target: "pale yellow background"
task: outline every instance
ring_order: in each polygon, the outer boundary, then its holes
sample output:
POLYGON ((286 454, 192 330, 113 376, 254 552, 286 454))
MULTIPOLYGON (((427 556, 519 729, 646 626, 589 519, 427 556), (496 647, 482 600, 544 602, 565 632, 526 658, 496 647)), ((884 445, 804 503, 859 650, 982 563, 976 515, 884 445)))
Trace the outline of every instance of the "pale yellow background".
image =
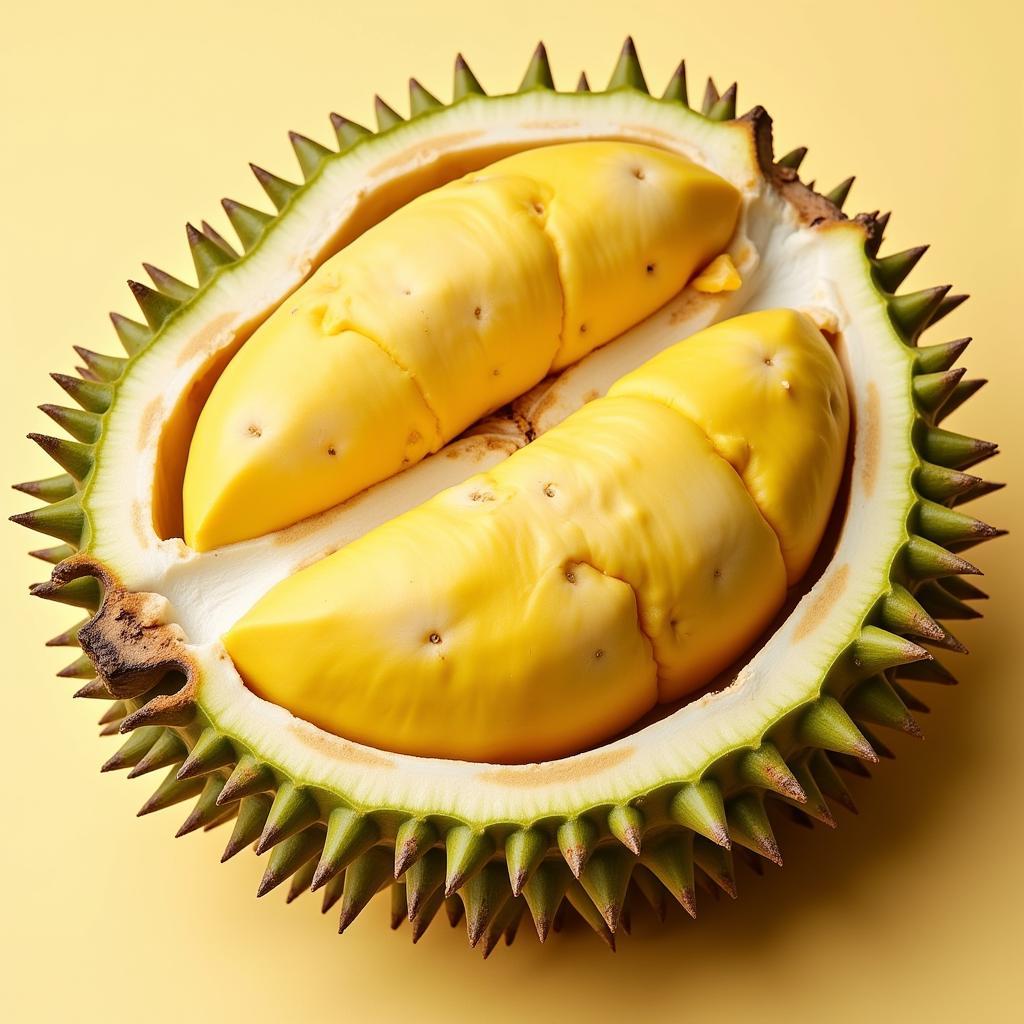
MULTIPOLYGON (((485 962, 442 924, 414 948, 406 930, 392 935, 377 904, 341 939, 308 896, 287 908, 280 891, 257 903, 253 892, 262 867, 249 853, 219 867, 225 832, 171 839, 184 811, 134 818, 155 777, 131 782, 96 770, 117 741, 96 739, 97 702, 71 701, 74 683, 52 678, 67 653, 41 647, 73 614, 29 599, 24 590, 43 568, 20 554, 33 538, 3 523, 2 794, 0 798, 0 1017, 8 1021, 432 1021, 506 1020, 1021 1021, 1021 728, 1021 547, 1014 536, 977 553, 993 596, 988 617, 959 631, 976 653, 963 663, 959 690, 931 689, 926 743, 892 741, 900 759, 855 788, 861 816, 842 815, 838 833, 784 831, 785 869, 760 879, 743 870, 736 904, 703 899, 698 923, 675 916, 663 931, 645 917, 613 957, 589 933, 563 932, 542 949, 528 932, 485 962)), ((723 87, 738 77, 741 108, 761 102, 776 116, 777 152, 808 143, 807 172, 828 187, 856 171, 852 208, 895 208, 888 248, 934 243, 912 284, 953 280, 975 298, 943 324, 934 341, 971 332, 970 369, 994 381, 956 421, 1009 449, 988 471, 1018 485, 982 503, 992 522, 1021 529, 1022 284, 1021 24, 1017 3, 873 0, 842 3, 532 2, 343 3, 63 2, 7 6, 0 31, 0 346, 0 449, 7 482, 53 471, 22 434, 50 425, 34 404, 62 397, 45 373, 73 367, 72 343, 113 348, 105 311, 131 307, 124 282, 144 259, 189 275, 183 222, 214 214, 222 194, 265 205, 244 161, 294 174, 285 128, 328 139, 330 109, 368 121, 375 89, 402 110, 408 74, 448 97, 452 57, 461 48, 490 90, 514 87, 539 36, 548 42, 560 86, 570 87, 583 66, 602 84, 625 33, 634 33, 652 84, 660 89, 680 56, 688 57, 693 95, 711 71, 723 87)), ((4 515, 29 506, 23 496, 7 492, 4 515)))

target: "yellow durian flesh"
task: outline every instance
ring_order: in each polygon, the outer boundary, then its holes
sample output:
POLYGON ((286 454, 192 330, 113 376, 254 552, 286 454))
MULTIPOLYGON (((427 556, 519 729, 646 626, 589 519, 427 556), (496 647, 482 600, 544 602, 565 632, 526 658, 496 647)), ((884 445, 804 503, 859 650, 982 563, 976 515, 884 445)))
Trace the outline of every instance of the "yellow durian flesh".
MULTIPOLYGON (((222 639, 241 676, 257 694, 332 732, 388 750, 461 759, 518 762, 562 756, 614 736, 661 701, 676 700, 711 681, 756 639, 784 603, 788 568, 780 538, 763 509, 813 504, 801 522, 820 525, 806 543, 816 547, 831 508, 843 462, 846 424, 833 430, 834 444, 804 444, 804 474, 789 473, 790 446, 822 430, 823 409, 846 410, 842 370, 821 333, 801 314, 771 311, 741 316, 677 344, 496 467, 436 496, 273 587, 222 639), (760 352, 765 345, 802 400, 776 405, 736 370, 760 352), (688 401, 702 414, 750 434, 732 435, 728 451, 682 410, 688 401), (760 500, 734 461, 743 445, 758 453, 760 500), (774 506, 773 482, 797 491, 774 506), (761 420, 739 416, 746 397, 761 420), (682 356, 692 347, 702 371, 682 356)), ((783 389, 772 368, 761 362, 765 376, 783 389)))
POLYGON ((199 418, 190 448, 183 489, 184 540, 199 551, 278 530, 332 506, 433 452, 486 413, 510 401, 556 370, 603 344, 662 305, 729 242, 739 213, 740 195, 728 182, 682 157, 639 144, 597 141, 572 143, 520 153, 411 201, 330 259, 250 337, 219 379, 199 418), (369 344, 379 349, 376 357, 361 357, 369 344))

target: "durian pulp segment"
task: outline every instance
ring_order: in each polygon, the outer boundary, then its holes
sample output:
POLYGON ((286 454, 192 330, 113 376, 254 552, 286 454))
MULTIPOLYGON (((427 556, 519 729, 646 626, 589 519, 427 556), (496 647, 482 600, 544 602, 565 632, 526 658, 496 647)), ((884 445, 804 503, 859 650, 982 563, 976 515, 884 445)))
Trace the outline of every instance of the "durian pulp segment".
POLYGON ((185 540, 200 552, 277 530, 331 507, 422 459, 480 418, 645 318, 682 289, 688 280, 726 246, 736 226, 741 196, 727 181, 684 158, 658 149, 619 142, 581 142, 520 153, 415 199, 334 256, 249 339, 218 381, 198 420, 184 477, 185 540))
POLYGON ((711 680, 749 646, 783 604, 787 578, 799 579, 824 530, 841 474, 849 419, 842 372, 829 345, 807 317, 785 310, 755 313, 719 324, 663 352, 490 472, 477 475, 277 585, 223 639, 236 668, 259 695, 340 736, 403 753, 502 763, 543 760, 579 751, 624 730, 661 700, 676 700, 711 680))

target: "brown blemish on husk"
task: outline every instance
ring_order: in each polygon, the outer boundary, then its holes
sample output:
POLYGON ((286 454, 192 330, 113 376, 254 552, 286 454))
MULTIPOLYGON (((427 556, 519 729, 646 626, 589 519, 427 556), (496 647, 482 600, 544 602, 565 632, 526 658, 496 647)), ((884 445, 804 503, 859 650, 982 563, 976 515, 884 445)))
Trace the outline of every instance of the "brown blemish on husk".
POLYGON ((478 781, 513 787, 527 788, 546 785, 571 784, 616 767, 631 757, 634 752, 633 747, 622 746, 561 760, 521 766, 496 766, 485 769, 475 777, 478 781))
POLYGON ((846 563, 830 572, 820 591, 814 595, 793 631, 792 642, 797 642, 813 632, 828 616, 844 594, 850 578, 850 567, 846 563))
POLYGON ((873 495, 877 479, 881 444, 879 425, 881 413, 881 402, 876 384, 872 381, 867 384, 867 397, 862 415, 857 418, 860 420, 858 432, 859 444, 855 452, 855 464, 865 496, 869 498, 873 495))
POLYGON ((220 348, 211 344, 237 319, 237 314, 233 312, 228 312, 219 315, 211 320, 198 332, 191 339, 178 353, 176 360, 176 366, 180 367, 191 361, 195 356, 213 347, 220 348))

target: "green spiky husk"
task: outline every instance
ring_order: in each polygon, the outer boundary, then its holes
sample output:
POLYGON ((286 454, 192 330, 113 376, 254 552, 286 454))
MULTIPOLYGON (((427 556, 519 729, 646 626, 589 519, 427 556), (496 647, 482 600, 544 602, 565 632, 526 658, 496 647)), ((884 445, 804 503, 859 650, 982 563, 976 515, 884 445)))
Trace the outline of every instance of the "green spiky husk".
MULTIPOLYGON (((941 429, 939 422, 978 388, 953 367, 966 341, 918 347, 922 333, 963 301, 943 287, 896 294, 925 248, 878 256, 887 216, 862 216, 875 283, 904 342, 916 355, 908 384, 918 413, 912 441, 920 459, 903 550, 891 566, 889 583, 863 618, 859 638, 837 656, 816 700, 780 717, 756 746, 727 752, 699 777, 673 780, 630 799, 596 804, 557 820, 476 824, 441 815, 414 818, 399 811, 354 805, 341 793, 306 786, 217 728, 198 699, 173 673, 123 700, 83 654, 59 674, 84 681, 76 695, 110 701, 100 722, 104 733, 127 732, 125 743, 102 767, 136 775, 168 769, 140 814, 193 801, 179 835, 234 821, 224 860, 250 845, 268 856, 259 896, 289 880, 288 899, 322 887, 324 911, 340 902, 342 931, 380 889, 390 888, 392 927, 408 917, 414 942, 444 907, 453 925, 464 916, 470 942, 489 954, 503 936, 509 942, 527 912, 543 941, 569 906, 611 947, 633 900, 644 900, 661 916, 670 898, 694 915, 698 881, 735 895, 732 846, 781 864, 768 809, 796 808, 802 820, 835 824, 828 800, 853 807, 836 768, 878 760, 870 729, 878 725, 920 735, 911 711, 921 706, 905 684, 954 681, 922 644, 962 650, 939 620, 976 616, 969 603, 982 593, 959 579, 977 570, 957 552, 999 532, 953 507, 996 486, 963 471, 995 452, 995 445, 941 429)), ((131 282, 144 322, 111 315, 127 359, 77 349, 85 365, 79 377, 54 377, 80 408, 42 407, 72 438, 30 435, 63 469, 59 475, 17 486, 48 504, 15 519, 61 542, 32 554, 57 566, 52 580, 35 588, 38 595, 97 612, 103 599, 100 583, 67 560, 90 543, 90 516, 83 502, 104 436, 105 415, 138 355, 216 279, 221 270, 246 259, 206 223, 186 228, 198 284, 189 284, 147 265, 153 287, 131 282)), ((337 152, 293 132, 291 139, 305 184, 298 185, 254 166, 254 172, 277 211, 275 216, 226 199, 223 206, 246 255, 252 252, 329 162, 342 159, 375 133, 333 114, 337 152)), ((607 88, 648 91, 631 41, 627 41, 607 88)), ((713 122, 736 118, 736 87, 720 93, 709 79, 700 111, 713 122)), ((542 45, 532 57, 519 91, 554 89, 550 65, 542 45)), ((484 92, 461 56, 456 62, 453 103, 484 92)), ((411 118, 426 116, 443 105, 414 79, 410 84, 411 118)), ((662 101, 688 105, 685 65, 679 64, 662 101)), ((377 98, 378 132, 391 131, 406 120, 377 98)), ((801 147, 774 164, 793 179, 807 151, 801 147)), ((821 196, 840 214, 852 177, 821 196)), ((82 623, 49 643, 77 647, 82 623)))

